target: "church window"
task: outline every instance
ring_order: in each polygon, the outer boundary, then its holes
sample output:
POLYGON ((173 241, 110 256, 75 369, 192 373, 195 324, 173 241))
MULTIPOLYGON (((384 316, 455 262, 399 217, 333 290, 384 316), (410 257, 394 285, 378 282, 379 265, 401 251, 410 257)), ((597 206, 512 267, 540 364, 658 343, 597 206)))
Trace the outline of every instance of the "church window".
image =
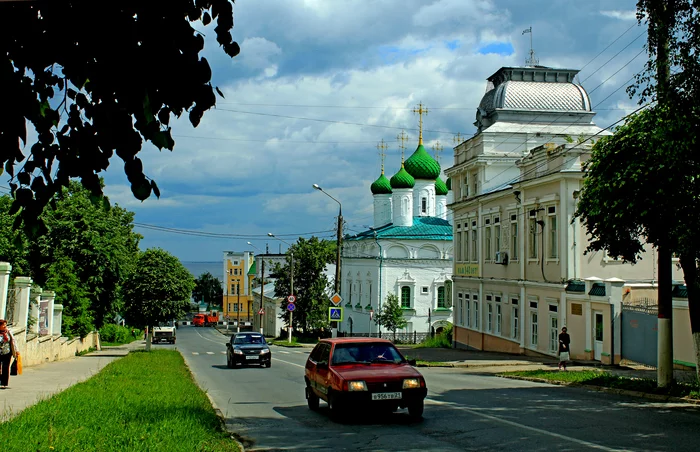
POLYGON ((445 308, 445 290, 444 286, 440 286, 437 290, 437 308, 445 308))
POLYGON ((427 198, 423 197, 422 199, 421 197, 421 213, 425 214, 426 212, 427 214, 427 198))
POLYGON ((410 300, 411 290, 409 286, 402 286, 401 289, 401 307, 404 308, 410 308, 411 306, 410 300))

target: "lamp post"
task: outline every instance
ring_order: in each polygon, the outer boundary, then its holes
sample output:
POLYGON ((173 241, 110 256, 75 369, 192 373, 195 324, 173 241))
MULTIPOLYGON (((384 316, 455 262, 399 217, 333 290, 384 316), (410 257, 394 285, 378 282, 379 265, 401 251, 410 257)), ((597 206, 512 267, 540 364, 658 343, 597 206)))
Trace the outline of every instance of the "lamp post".
MULTIPOLYGON (((325 194, 339 204, 339 210, 337 226, 337 252, 336 259, 335 292, 336 293, 340 294, 341 286, 340 277, 341 279, 341 258, 342 236, 343 219, 342 214, 342 203, 325 191, 317 184, 313 184, 313 188, 325 194)), ((333 337, 337 337, 337 322, 332 322, 331 325, 333 337)))
MULTIPOLYGON (((288 245, 288 250, 290 254, 291 261, 290 268, 290 295, 294 296, 294 255, 292 250, 291 252, 292 247, 289 243, 283 240, 271 233, 268 233, 268 236, 276 239, 288 245)), ((289 318, 288 337, 288 341, 291 345, 292 342, 293 318, 293 311, 289 309, 289 318)))
MULTIPOLYGON (((265 309, 264 308, 264 301, 263 297, 264 287, 264 260, 262 250, 261 250, 249 241, 248 240, 247 244, 252 247, 261 252, 261 276, 260 280, 261 298, 261 310, 265 309)), ((261 333, 263 332, 262 315, 261 313, 261 322, 260 320, 261 333)), ((250 299, 248 302, 248 315, 250 315, 250 299)), ((251 296, 252 294, 252 288, 251 290, 251 296)), ((240 305, 239 308, 240 311, 240 305)))

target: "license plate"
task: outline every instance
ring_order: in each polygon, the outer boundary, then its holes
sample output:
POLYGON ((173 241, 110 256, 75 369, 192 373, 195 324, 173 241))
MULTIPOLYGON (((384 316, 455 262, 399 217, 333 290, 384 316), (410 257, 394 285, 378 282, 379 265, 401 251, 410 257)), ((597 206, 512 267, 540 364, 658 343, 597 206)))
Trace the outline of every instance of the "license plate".
POLYGON ((259 356, 255 355, 250 355, 246 356, 246 359, 249 360, 255 360, 259 359, 259 356))
POLYGON ((403 393, 399 392, 388 392, 386 393, 376 393, 372 394, 372 400, 392 400, 401 399, 403 393))

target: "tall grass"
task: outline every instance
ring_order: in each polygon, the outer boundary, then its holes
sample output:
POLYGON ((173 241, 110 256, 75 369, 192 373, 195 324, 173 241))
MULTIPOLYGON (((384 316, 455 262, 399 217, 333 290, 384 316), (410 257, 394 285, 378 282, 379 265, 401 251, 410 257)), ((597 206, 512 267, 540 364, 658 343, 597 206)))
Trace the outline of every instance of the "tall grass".
POLYGON ((139 329, 115 324, 106 324, 99 330, 100 338, 102 345, 117 345, 126 344, 143 337, 143 331, 139 329))
POLYGON ((150 352, 134 352, 123 358, 111 363, 95 376, 25 410, 16 417, 0 425, 0 450, 21 452, 30 451, 205 451, 221 452, 238 451, 237 445, 224 430, 207 396, 195 383, 180 353, 170 350, 159 350, 150 352))

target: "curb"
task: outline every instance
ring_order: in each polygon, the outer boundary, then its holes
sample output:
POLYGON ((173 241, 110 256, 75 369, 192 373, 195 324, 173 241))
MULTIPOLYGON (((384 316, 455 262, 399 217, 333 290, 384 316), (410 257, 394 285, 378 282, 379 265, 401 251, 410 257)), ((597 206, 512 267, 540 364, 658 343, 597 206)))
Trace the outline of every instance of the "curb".
POLYGON ((220 421, 223 429, 231 434, 230 438, 234 441, 241 452, 245 452, 245 448, 243 444, 238 439, 235 435, 230 432, 226 427, 226 419, 221 409, 217 407, 213 399, 208 392, 204 392, 209 400, 211 405, 220 421))
POLYGON ((652 394, 639 391, 635 391, 616 388, 612 388, 601 386, 589 385, 572 382, 558 381, 532 377, 497 375, 502 378, 506 378, 518 380, 529 381, 554 385, 576 387, 601 392, 636 397, 665 402, 684 403, 692 405, 700 406, 700 400, 686 397, 679 397, 656 394, 652 394))

